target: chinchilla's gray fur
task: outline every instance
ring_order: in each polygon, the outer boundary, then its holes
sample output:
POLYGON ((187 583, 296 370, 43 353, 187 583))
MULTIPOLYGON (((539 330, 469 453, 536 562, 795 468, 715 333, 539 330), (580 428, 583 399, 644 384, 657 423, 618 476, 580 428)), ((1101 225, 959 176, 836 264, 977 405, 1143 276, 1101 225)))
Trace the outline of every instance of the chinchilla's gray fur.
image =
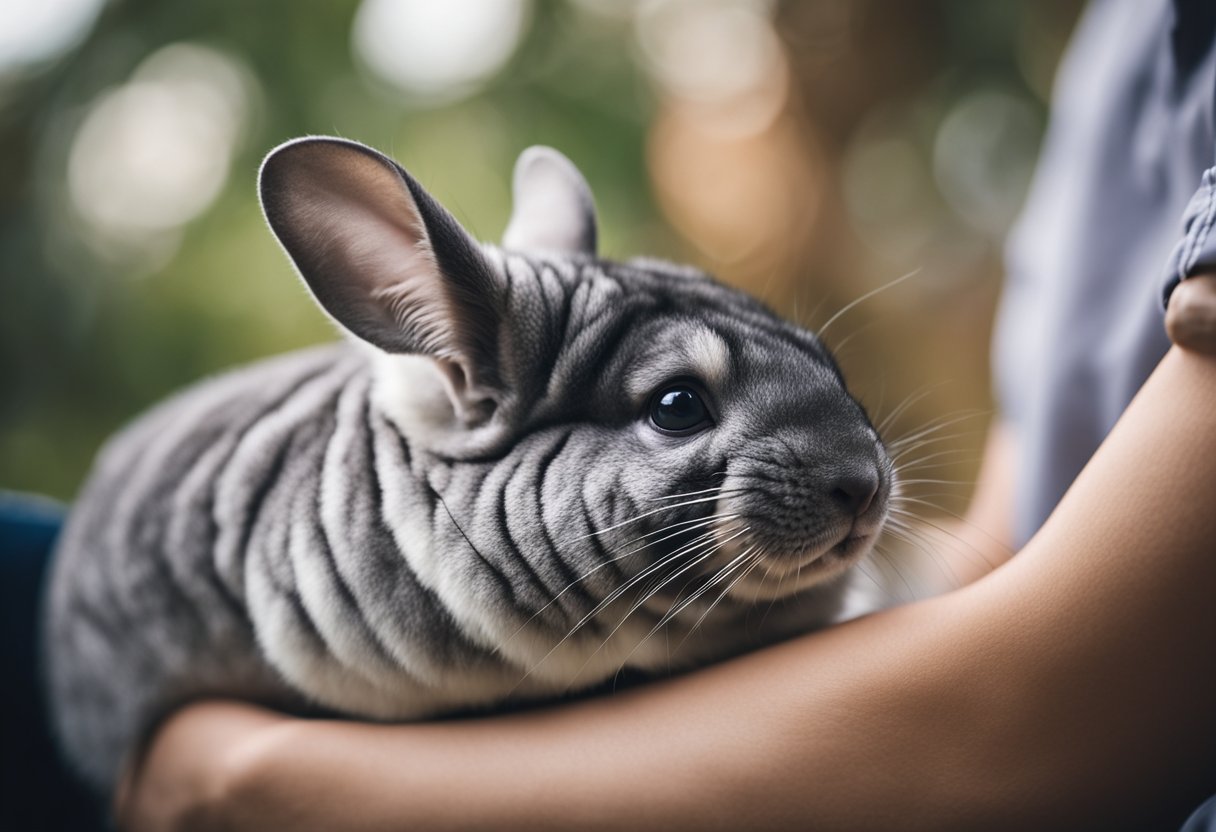
POLYGON ((886 451, 819 340, 693 269, 653 261, 611 262, 596 257, 592 198, 568 160, 542 147, 525 152, 515 173, 516 210, 501 247, 476 244, 412 178, 388 158, 353 142, 311 137, 282 146, 262 166, 261 191, 267 219, 321 306, 353 337, 340 344, 281 357, 204 382, 150 411, 107 444, 76 504, 57 552, 45 623, 49 689, 56 730, 72 762, 98 791, 111 790, 126 756, 169 708, 208 695, 237 696, 298 712, 316 710, 384 720, 415 718, 586 688, 627 667, 656 672, 703 663, 825 623, 837 614, 849 567, 869 548, 885 518, 893 473, 886 451), (677 387, 704 403, 705 419, 688 430, 662 430, 651 417, 665 391, 677 387))

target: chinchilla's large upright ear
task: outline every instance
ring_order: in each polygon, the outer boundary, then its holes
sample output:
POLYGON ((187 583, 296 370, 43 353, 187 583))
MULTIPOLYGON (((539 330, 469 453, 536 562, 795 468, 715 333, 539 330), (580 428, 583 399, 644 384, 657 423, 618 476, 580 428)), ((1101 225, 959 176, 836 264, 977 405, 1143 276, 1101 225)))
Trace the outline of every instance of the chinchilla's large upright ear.
POLYGON ((503 248, 521 250, 546 250, 567 253, 595 254, 597 241, 595 207, 590 189, 582 175, 569 159, 554 149, 541 146, 533 146, 523 151, 516 163, 513 180, 513 212, 502 242, 503 248))
POLYGON ((268 222, 321 306, 346 330, 387 352, 423 354, 435 358, 447 377, 458 411, 470 419, 485 417, 502 393, 497 343, 503 316, 499 283, 480 248, 445 209, 393 160, 361 144, 341 139, 313 137, 291 141, 271 151, 261 167, 259 183, 261 202, 268 222))

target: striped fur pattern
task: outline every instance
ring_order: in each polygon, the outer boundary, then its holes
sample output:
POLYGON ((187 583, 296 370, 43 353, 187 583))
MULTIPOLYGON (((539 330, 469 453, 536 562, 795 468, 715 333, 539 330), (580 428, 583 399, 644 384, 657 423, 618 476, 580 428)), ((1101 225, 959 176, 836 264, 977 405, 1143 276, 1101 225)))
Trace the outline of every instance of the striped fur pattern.
POLYGON ((237 696, 300 712, 312 709, 381 720, 413 719, 513 700, 550 697, 605 681, 625 667, 660 672, 718 659, 823 624, 838 613, 849 567, 869 550, 886 517, 893 472, 884 447, 818 339, 695 270, 652 261, 610 262, 595 257, 590 194, 570 162, 545 148, 526 152, 516 170, 516 211, 502 247, 477 244, 396 164, 361 145, 310 138, 277 149, 262 170, 262 194, 268 220, 320 304, 352 337, 336 345, 284 356, 206 381, 152 410, 109 442, 81 494, 57 552, 46 623, 52 713, 68 755, 98 791, 111 790, 125 757, 162 714, 187 700, 209 695, 237 696), (665 390, 700 401, 705 417, 691 429, 664 430, 655 419, 665 390))

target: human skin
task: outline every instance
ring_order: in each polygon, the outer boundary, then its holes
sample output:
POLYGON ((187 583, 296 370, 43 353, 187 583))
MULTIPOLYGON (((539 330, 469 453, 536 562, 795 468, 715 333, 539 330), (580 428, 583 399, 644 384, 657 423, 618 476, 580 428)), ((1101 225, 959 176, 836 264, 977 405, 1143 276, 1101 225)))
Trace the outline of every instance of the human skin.
POLYGON ((1186 349, 1211 355, 1216 353, 1216 275, 1197 275, 1184 281, 1177 286, 1171 296, 1165 319, 1167 332, 1174 343, 1186 349))
POLYGON ((1216 511, 1216 358, 1173 349, 1164 359, 1040 532, 1017 556, 969 586, 939 597, 873 615, 688 675, 603 697, 521 713, 460 721, 390 726, 292 719, 237 702, 208 702, 185 708, 162 726, 116 804, 121 822, 133 829, 680 829, 961 829, 1142 828, 1174 823, 1216 786, 1216 511))

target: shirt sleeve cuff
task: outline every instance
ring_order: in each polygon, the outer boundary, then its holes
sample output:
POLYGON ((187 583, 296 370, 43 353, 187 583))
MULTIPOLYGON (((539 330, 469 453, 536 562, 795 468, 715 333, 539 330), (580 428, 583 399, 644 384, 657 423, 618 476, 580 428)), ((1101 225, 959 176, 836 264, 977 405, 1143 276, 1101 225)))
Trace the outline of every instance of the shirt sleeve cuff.
POLYGON ((1216 234, 1211 233, 1216 220, 1216 168, 1211 168, 1204 173, 1199 188, 1189 202, 1183 216, 1184 235, 1172 251, 1166 267, 1161 306, 1165 308, 1174 289, 1181 281, 1198 272, 1216 268, 1216 234))

